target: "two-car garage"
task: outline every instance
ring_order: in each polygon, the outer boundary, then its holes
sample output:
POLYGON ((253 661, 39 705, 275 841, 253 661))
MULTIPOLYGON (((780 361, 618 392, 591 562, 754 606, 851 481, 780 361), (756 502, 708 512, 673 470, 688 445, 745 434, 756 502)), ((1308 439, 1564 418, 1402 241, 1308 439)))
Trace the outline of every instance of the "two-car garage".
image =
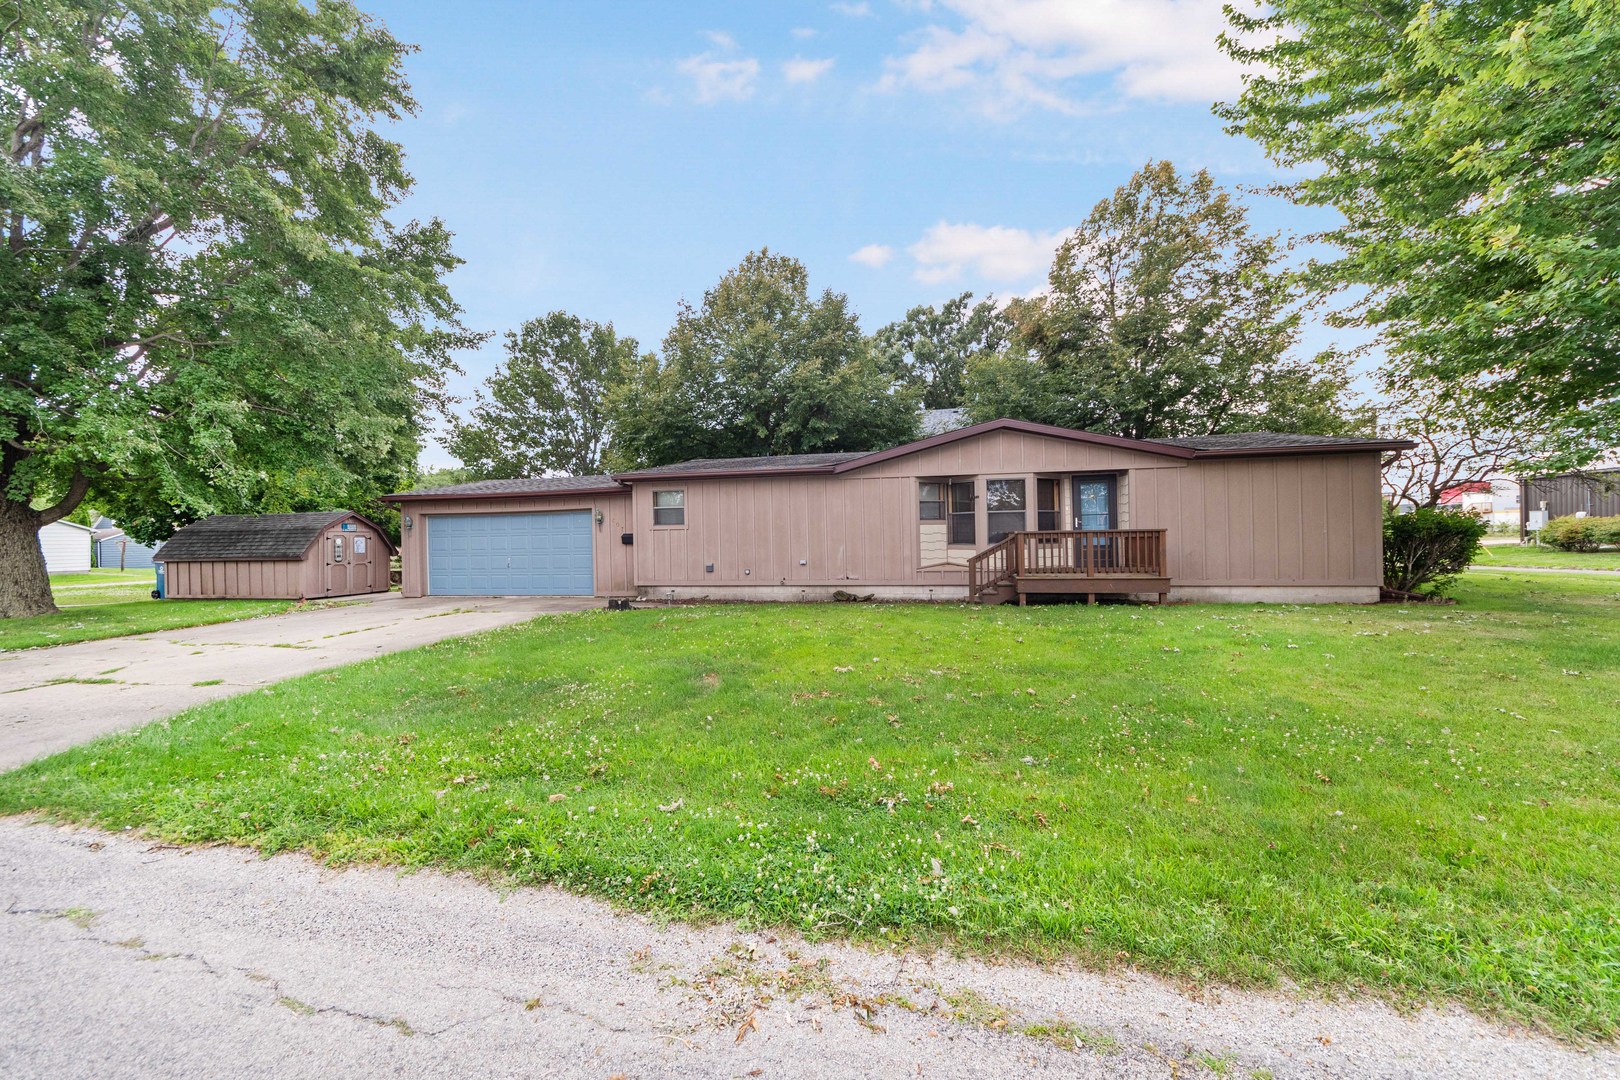
POLYGON ((482 481, 403 493, 390 497, 400 505, 402 588, 405 595, 500 596, 632 596, 630 489, 606 476, 482 481))
POLYGON ((570 510, 529 513, 463 514, 434 515, 425 517, 429 595, 593 595, 595 591, 591 510, 570 510))

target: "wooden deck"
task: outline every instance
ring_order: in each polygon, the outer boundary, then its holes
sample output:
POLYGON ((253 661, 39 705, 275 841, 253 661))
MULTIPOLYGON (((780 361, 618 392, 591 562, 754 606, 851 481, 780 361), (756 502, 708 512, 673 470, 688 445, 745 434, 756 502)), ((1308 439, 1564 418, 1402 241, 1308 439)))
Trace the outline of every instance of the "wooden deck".
POLYGON ((1132 530, 1068 530, 1017 532, 972 557, 968 563, 970 598, 987 603, 1026 602, 1029 595, 1085 595, 1090 603, 1099 595, 1156 594, 1162 604, 1172 584, 1167 572, 1166 530, 1158 529, 1132 530))

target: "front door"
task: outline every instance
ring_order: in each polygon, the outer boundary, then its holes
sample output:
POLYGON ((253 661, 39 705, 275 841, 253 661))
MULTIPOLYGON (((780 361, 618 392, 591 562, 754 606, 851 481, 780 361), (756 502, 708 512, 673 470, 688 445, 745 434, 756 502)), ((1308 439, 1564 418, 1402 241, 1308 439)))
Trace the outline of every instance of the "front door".
MULTIPOLYGON (((1073 482, 1074 529, 1084 531, 1109 530, 1117 527, 1117 476, 1074 476, 1073 482)), ((1111 562, 1112 546, 1108 536, 1081 537, 1077 542, 1076 561, 1078 566, 1085 567, 1106 568, 1111 562)))

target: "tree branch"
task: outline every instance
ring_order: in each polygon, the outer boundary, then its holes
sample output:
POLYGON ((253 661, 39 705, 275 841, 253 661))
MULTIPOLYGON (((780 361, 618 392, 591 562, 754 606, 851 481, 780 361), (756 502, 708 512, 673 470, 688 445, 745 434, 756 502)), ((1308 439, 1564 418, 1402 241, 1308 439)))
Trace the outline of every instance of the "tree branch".
POLYGON ((80 505, 88 492, 90 481, 88 476, 80 469, 76 469, 66 494, 55 504, 37 513, 40 526, 48 525, 65 517, 80 505))

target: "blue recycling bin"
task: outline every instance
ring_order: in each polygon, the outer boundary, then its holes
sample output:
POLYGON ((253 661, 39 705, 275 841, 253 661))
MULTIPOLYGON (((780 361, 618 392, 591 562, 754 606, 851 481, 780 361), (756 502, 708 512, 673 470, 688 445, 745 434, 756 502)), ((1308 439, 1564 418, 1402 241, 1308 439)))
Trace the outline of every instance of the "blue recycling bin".
POLYGON ((165 564, 161 562, 155 562, 155 587, 150 594, 154 600, 162 600, 166 597, 165 582, 165 564))

